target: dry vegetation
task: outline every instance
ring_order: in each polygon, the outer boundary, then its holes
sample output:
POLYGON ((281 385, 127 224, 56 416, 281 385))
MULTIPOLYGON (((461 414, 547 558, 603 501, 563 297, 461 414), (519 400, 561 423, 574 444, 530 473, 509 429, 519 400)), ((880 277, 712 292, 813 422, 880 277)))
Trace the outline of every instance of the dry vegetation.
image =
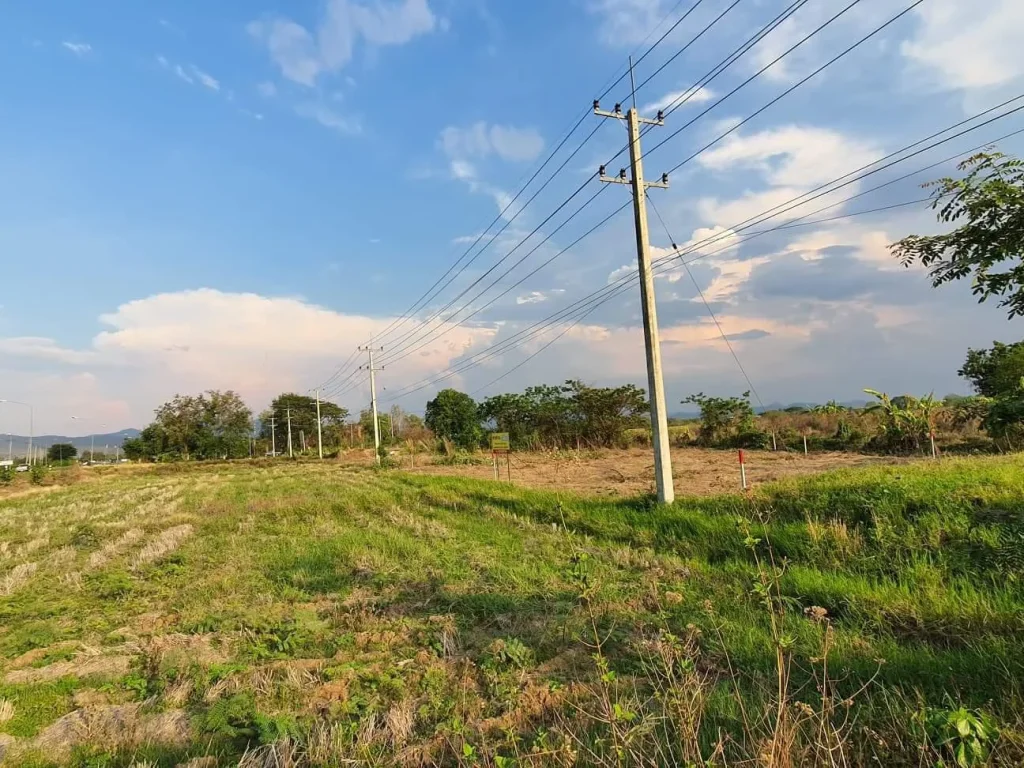
MULTIPOLYGON (((0 749, 4 766, 232 766, 462 765, 467 766, 934 766, 966 754, 970 766, 1017 766, 1024 760, 1022 733, 1024 463, 1018 458, 990 458, 855 470, 763 486, 750 495, 687 497, 665 510, 638 498, 576 497, 567 486, 617 490, 606 480, 580 477, 624 468, 632 452, 612 452, 556 469, 541 464, 535 482, 556 491, 351 466, 259 462, 111 472, 70 488, 0 500, 0 749)), ((813 470, 802 458, 759 453, 778 475, 813 470)), ((681 451, 696 472, 704 452, 681 451)))
MULTIPOLYGON (((654 493, 653 461, 650 448, 620 450, 564 451, 513 453, 510 458, 513 484, 533 488, 560 489, 598 495, 632 496, 654 493)), ((908 459, 833 452, 804 455, 796 452, 745 451, 748 482, 755 485, 786 478, 845 468, 907 463, 908 459)), ((701 495, 730 492, 738 489, 740 481, 737 452, 695 448, 673 448, 672 453, 674 479, 678 493, 701 495)), ((418 473, 487 479, 494 478, 490 455, 482 453, 477 456, 477 463, 441 464, 420 455, 414 463, 407 455, 395 458, 401 467, 418 473)), ((501 465, 501 478, 507 479, 508 467, 503 458, 501 465)))

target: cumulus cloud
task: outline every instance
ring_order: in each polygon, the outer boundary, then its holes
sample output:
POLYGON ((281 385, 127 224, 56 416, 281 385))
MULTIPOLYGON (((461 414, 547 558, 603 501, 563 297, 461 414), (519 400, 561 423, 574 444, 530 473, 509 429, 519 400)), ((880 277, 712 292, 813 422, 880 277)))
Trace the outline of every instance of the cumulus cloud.
POLYGON ((931 0, 914 10, 921 23, 914 35, 903 43, 901 51, 911 64, 924 70, 942 87, 953 89, 989 89, 1009 84, 1024 77, 1024 60, 1019 54, 1020 41, 1024 33, 1024 5, 1018 0, 988 0, 983 11, 976 6, 956 0, 931 0))
POLYGON ((272 18, 250 22, 247 28, 249 33, 267 47, 270 57, 287 79, 308 87, 315 86, 320 76, 340 71, 350 62, 360 40, 371 46, 395 46, 407 43, 417 37, 434 31, 438 23, 426 0, 397 0, 393 3, 382 0, 364 4, 353 0, 329 0, 324 16, 314 32, 287 18, 272 18))
MULTIPOLYGON (((20 360, 25 364, 58 366, 48 374, 61 381, 69 378, 60 368, 73 365, 79 375, 89 374, 98 381, 93 406, 114 398, 126 415, 117 426, 139 426, 149 421, 152 408, 178 392, 196 392, 212 388, 238 390, 253 408, 261 408, 274 394, 287 390, 304 391, 327 377, 348 349, 384 330, 392 319, 346 314, 297 299, 202 289, 157 295, 126 303, 99 318, 103 328, 86 349, 68 349, 46 338, 0 338, 1 370, 20 360)), ((387 366, 390 373, 379 378, 385 387, 388 379, 407 383, 447 368, 455 358, 486 342, 494 333, 494 328, 438 326, 447 333, 415 355, 387 366)), ((11 398, 43 402, 32 390, 40 376, 37 371, 0 370, 0 375, 12 391, 11 398)), ((54 390, 52 404, 59 413, 71 394, 54 390)), ((353 407, 362 403, 362 388, 351 396, 353 407)))

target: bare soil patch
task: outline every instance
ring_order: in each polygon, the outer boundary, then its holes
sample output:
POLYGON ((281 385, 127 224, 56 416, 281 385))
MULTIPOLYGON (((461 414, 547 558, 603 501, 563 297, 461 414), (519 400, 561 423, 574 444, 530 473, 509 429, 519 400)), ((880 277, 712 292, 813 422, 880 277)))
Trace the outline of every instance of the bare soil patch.
MULTIPOLYGON (((511 457, 512 483, 529 487, 567 490, 594 495, 627 496, 654 492, 653 454, 650 449, 513 453, 511 457)), ((910 459, 843 453, 813 453, 807 456, 800 453, 761 451, 746 451, 747 483, 754 486, 783 478, 814 474, 836 469, 877 465, 895 465, 907 463, 910 459)), ((739 490, 740 480, 737 452, 691 448, 672 449, 673 471, 677 494, 708 495, 739 490)), ((421 474, 493 479, 492 464, 448 466, 431 464, 411 467, 403 459, 403 466, 421 474)), ((508 466, 502 461, 501 478, 508 479, 508 466)), ((416 464, 425 461, 421 455, 416 464)))

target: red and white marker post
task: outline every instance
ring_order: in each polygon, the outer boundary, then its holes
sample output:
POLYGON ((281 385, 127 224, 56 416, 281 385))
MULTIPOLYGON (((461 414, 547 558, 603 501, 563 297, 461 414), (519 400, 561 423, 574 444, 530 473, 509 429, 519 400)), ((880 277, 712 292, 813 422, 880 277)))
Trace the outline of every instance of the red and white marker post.
POLYGON ((742 490, 747 490, 747 483, 745 465, 745 454, 743 449, 739 449, 738 453, 740 470, 741 486, 742 490))

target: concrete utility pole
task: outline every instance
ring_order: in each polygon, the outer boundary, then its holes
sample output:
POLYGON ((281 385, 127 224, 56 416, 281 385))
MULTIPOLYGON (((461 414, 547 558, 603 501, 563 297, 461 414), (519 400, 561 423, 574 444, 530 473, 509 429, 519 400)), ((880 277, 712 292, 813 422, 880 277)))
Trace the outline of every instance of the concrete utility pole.
POLYGON ((637 110, 632 65, 630 59, 630 75, 633 86, 633 107, 623 115, 620 104, 616 104, 613 112, 601 110, 597 99, 593 104, 595 114, 602 117, 624 120, 628 128, 632 178, 627 180, 625 168, 621 170, 618 177, 607 177, 603 166, 598 170, 601 182, 626 184, 632 187, 644 333, 655 461, 656 488, 659 503, 668 504, 674 502, 675 494, 672 474, 667 415, 667 408, 664 388, 656 307, 655 285, 651 264, 649 236, 646 206, 646 190, 651 187, 668 188, 668 176, 664 173, 659 182, 644 182, 640 136, 640 124, 664 126, 663 112, 659 112, 655 120, 641 117, 637 110))
POLYGON ((317 388, 316 393, 317 428, 318 446, 319 459, 323 460, 322 437, 322 429, 320 403, 319 390, 317 388))
POLYGON ((290 417, 290 408, 286 407, 287 428, 288 432, 287 437, 287 441, 289 457, 293 459, 292 437, 290 417))
POLYGON ((375 460, 377 464, 380 465, 380 433, 377 404, 375 382, 375 373, 384 368, 378 369, 374 368, 373 359, 373 352, 378 351, 383 352, 383 347, 375 348, 368 346, 359 348, 360 351, 366 351, 368 354, 368 365, 360 367, 369 371, 369 377, 371 392, 371 405, 374 433, 375 460))
POLYGON ((271 416, 270 423, 272 434, 272 457, 276 457, 276 443, 275 418, 271 416))

